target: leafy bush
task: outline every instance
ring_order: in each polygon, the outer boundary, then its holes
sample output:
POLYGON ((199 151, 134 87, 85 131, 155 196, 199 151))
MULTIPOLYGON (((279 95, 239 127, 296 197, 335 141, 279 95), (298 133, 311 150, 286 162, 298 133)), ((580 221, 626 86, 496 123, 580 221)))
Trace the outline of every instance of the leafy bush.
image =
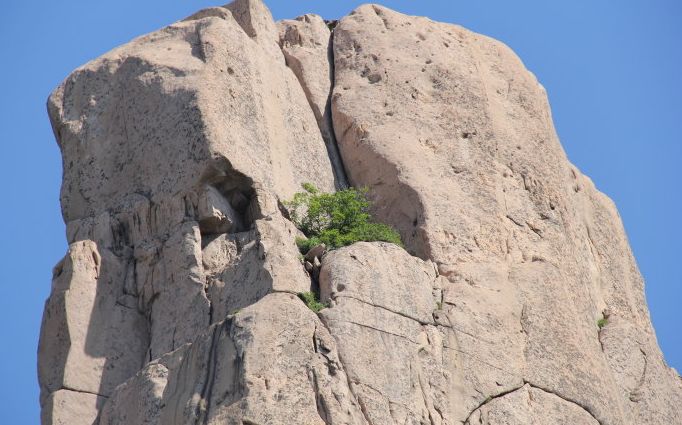
POLYGON ((367 189, 358 190, 351 188, 332 193, 321 193, 316 187, 309 183, 304 183, 303 187, 306 191, 297 193, 291 201, 284 203, 289 208, 291 218, 294 223, 305 235, 307 239, 297 238, 296 243, 303 254, 318 244, 323 243, 331 249, 342 247, 360 241, 381 241, 393 243, 402 246, 399 234, 390 226, 372 221, 369 212, 370 203, 367 197, 367 189))
POLYGON ((597 321, 597 325, 599 329, 602 329, 608 323, 608 319, 606 318, 601 318, 597 321))
POLYGON ((297 294, 299 297, 306 305, 309 308, 314 312, 317 313, 323 309, 328 307, 328 305, 320 302, 317 295, 313 292, 305 292, 297 294))

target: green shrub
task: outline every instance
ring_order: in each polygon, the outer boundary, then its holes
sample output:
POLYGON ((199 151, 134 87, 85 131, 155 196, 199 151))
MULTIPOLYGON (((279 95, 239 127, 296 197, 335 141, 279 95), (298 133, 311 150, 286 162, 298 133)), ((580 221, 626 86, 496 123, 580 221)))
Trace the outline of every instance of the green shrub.
POLYGON ((316 187, 306 182, 303 186, 305 192, 296 193, 293 199, 285 204, 289 209, 292 220, 308 239, 297 238, 296 242, 301 252, 305 253, 311 248, 321 243, 332 249, 346 246, 359 241, 381 241, 393 243, 402 246, 399 234, 390 226, 380 223, 373 222, 369 213, 370 204, 367 195, 367 189, 358 190, 351 188, 332 193, 321 193, 316 187))
POLYGON ((309 308, 314 312, 317 313, 323 309, 328 307, 328 305, 320 302, 317 295, 313 292, 305 292, 297 294, 299 297, 306 305, 309 308))
POLYGON ((602 318, 598 320, 597 323, 598 328, 601 329, 608 323, 608 319, 606 318, 602 318))
POLYGON ((325 22, 329 30, 332 31, 334 30, 338 23, 338 20, 325 20, 325 22))

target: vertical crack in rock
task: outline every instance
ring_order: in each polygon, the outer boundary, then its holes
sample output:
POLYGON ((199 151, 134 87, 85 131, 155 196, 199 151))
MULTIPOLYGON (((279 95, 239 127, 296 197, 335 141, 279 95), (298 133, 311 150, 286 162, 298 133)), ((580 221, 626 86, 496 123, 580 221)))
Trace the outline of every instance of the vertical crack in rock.
POLYGON ((320 132, 325 144, 330 162, 334 173, 337 189, 344 189, 349 186, 343 161, 338 146, 333 123, 331 103, 331 97, 334 87, 334 53, 333 49, 334 31, 329 29, 321 17, 314 15, 304 15, 293 20, 284 20, 277 23, 280 30, 279 45, 285 58, 286 64, 296 77, 316 118, 320 132))
POLYGON ((216 365, 218 361, 216 357, 217 346, 220 341, 222 334, 229 325, 230 320, 225 320, 223 323, 216 327, 212 333, 208 357, 204 384, 201 393, 201 397, 200 401, 197 405, 196 417, 197 417, 196 423, 203 423, 204 425, 208 423, 209 414, 211 406, 211 399, 213 387, 215 381, 216 365))
POLYGON ((328 416, 329 416, 325 402, 320 393, 320 388, 318 380, 317 373, 313 368, 308 371, 311 385, 314 396, 318 414, 321 420, 327 425, 332 425, 328 416))
POLYGON ((645 386, 647 373, 649 366, 649 362, 648 357, 645 351, 641 348, 639 348, 644 360, 644 366, 640 377, 635 388, 632 389, 628 395, 629 400, 636 403, 640 402, 642 394, 642 388, 645 386))
POLYGON ((341 155, 335 133, 333 117, 333 110, 331 106, 331 98, 333 93, 335 82, 335 73, 334 50, 333 46, 334 40, 334 32, 332 28, 330 32, 327 57, 329 65, 331 84, 325 105, 324 114, 327 131, 329 141, 328 146, 328 151, 330 155, 330 159, 336 176, 339 188, 342 189, 349 187, 349 183, 342 156, 341 155))
MULTIPOLYGON (((424 378, 422 374, 421 368, 418 366, 418 371, 417 371, 419 387, 421 392, 424 404, 428 413, 429 420, 432 425, 437 425, 432 412, 435 411, 431 398, 427 395, 426 388, 426 383, 424 378)), ((439 419, 442 421, 442 418, 439 419)))
MULTIPOLYGON (((327 425, 332 425, 329 419, 329 413, 322 397, 321 397, 318 380, 317 373, 313 367, 308 369, 309 378, 315 398, 318 413, 323 422, 327 425)), ((329 360, 325 354, 321 352, 317 339, 317 324, 316 322, 312 335, 312 340, 313 352, 322 355, 327 360, 328 368, 329 370, 329 360)))

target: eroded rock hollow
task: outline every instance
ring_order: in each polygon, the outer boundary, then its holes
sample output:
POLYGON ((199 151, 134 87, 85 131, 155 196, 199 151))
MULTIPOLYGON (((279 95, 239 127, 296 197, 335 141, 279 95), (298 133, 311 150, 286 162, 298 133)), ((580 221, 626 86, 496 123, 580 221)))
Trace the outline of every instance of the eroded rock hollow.
POLYGON ((39 348, 42 424, 96 425, 265 424, 448 424, 682 424, 682 379, 664 363, 649 317, 641 279, 614 204, 568 161, 556 135, 544 89, 507 46, 458 26, 401 14, 377 5, 363 5, 331 26, 315 14, 275 23, 261 0, 237 0, 229 5, 203 10, 168 27, 136 39, 75 70, 49 97, 48 110, 63 158, 62 211, 67 229, 69 252, 55 268, 51 294, 46 304, 39 348), (406 249, 386 243, 358 243, 325 254, 315 282, 301 264, 294 240, 298 233, 282 206, 307 181, 328 192, 351 185, 369 187, 377 218, 399 230, 406 249), (296 295, 314 286, 330 307, 314 314, 296 295))

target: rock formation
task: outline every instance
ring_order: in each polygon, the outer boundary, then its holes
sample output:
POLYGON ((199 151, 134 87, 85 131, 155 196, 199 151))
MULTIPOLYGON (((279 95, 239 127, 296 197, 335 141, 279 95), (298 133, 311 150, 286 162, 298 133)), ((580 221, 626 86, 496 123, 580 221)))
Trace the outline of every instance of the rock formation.
POLYGON ((459 27, 404 15, 376 5, 361 6, 331 29, 314 14, 275 23, 261 0, 238 0, 226 6, 206 9, 154 33, 136 39, 75 70, 50 96, 47 109, 63 156, 62 213, 67 226, 68 253, 55 268, 51 294, 46 303, 39 349, 42 424, 94 425, 267 424, 600 424, 682 424, 682 379, 662 360, 644 298, 643 285, 614 204, 568 161, 556 136, 543 87, 504 44, 459 27), (303 266, 293 239, 299 234, 282 206, 306 181, 328 192, 349 185, 369 187, 378 219, 399 229, 406 249, 384 243, 358 243, 323 255, 318 279, 312 279, 303 266), (315 315, 295 294, 315 289, 330 306, 315 315))

